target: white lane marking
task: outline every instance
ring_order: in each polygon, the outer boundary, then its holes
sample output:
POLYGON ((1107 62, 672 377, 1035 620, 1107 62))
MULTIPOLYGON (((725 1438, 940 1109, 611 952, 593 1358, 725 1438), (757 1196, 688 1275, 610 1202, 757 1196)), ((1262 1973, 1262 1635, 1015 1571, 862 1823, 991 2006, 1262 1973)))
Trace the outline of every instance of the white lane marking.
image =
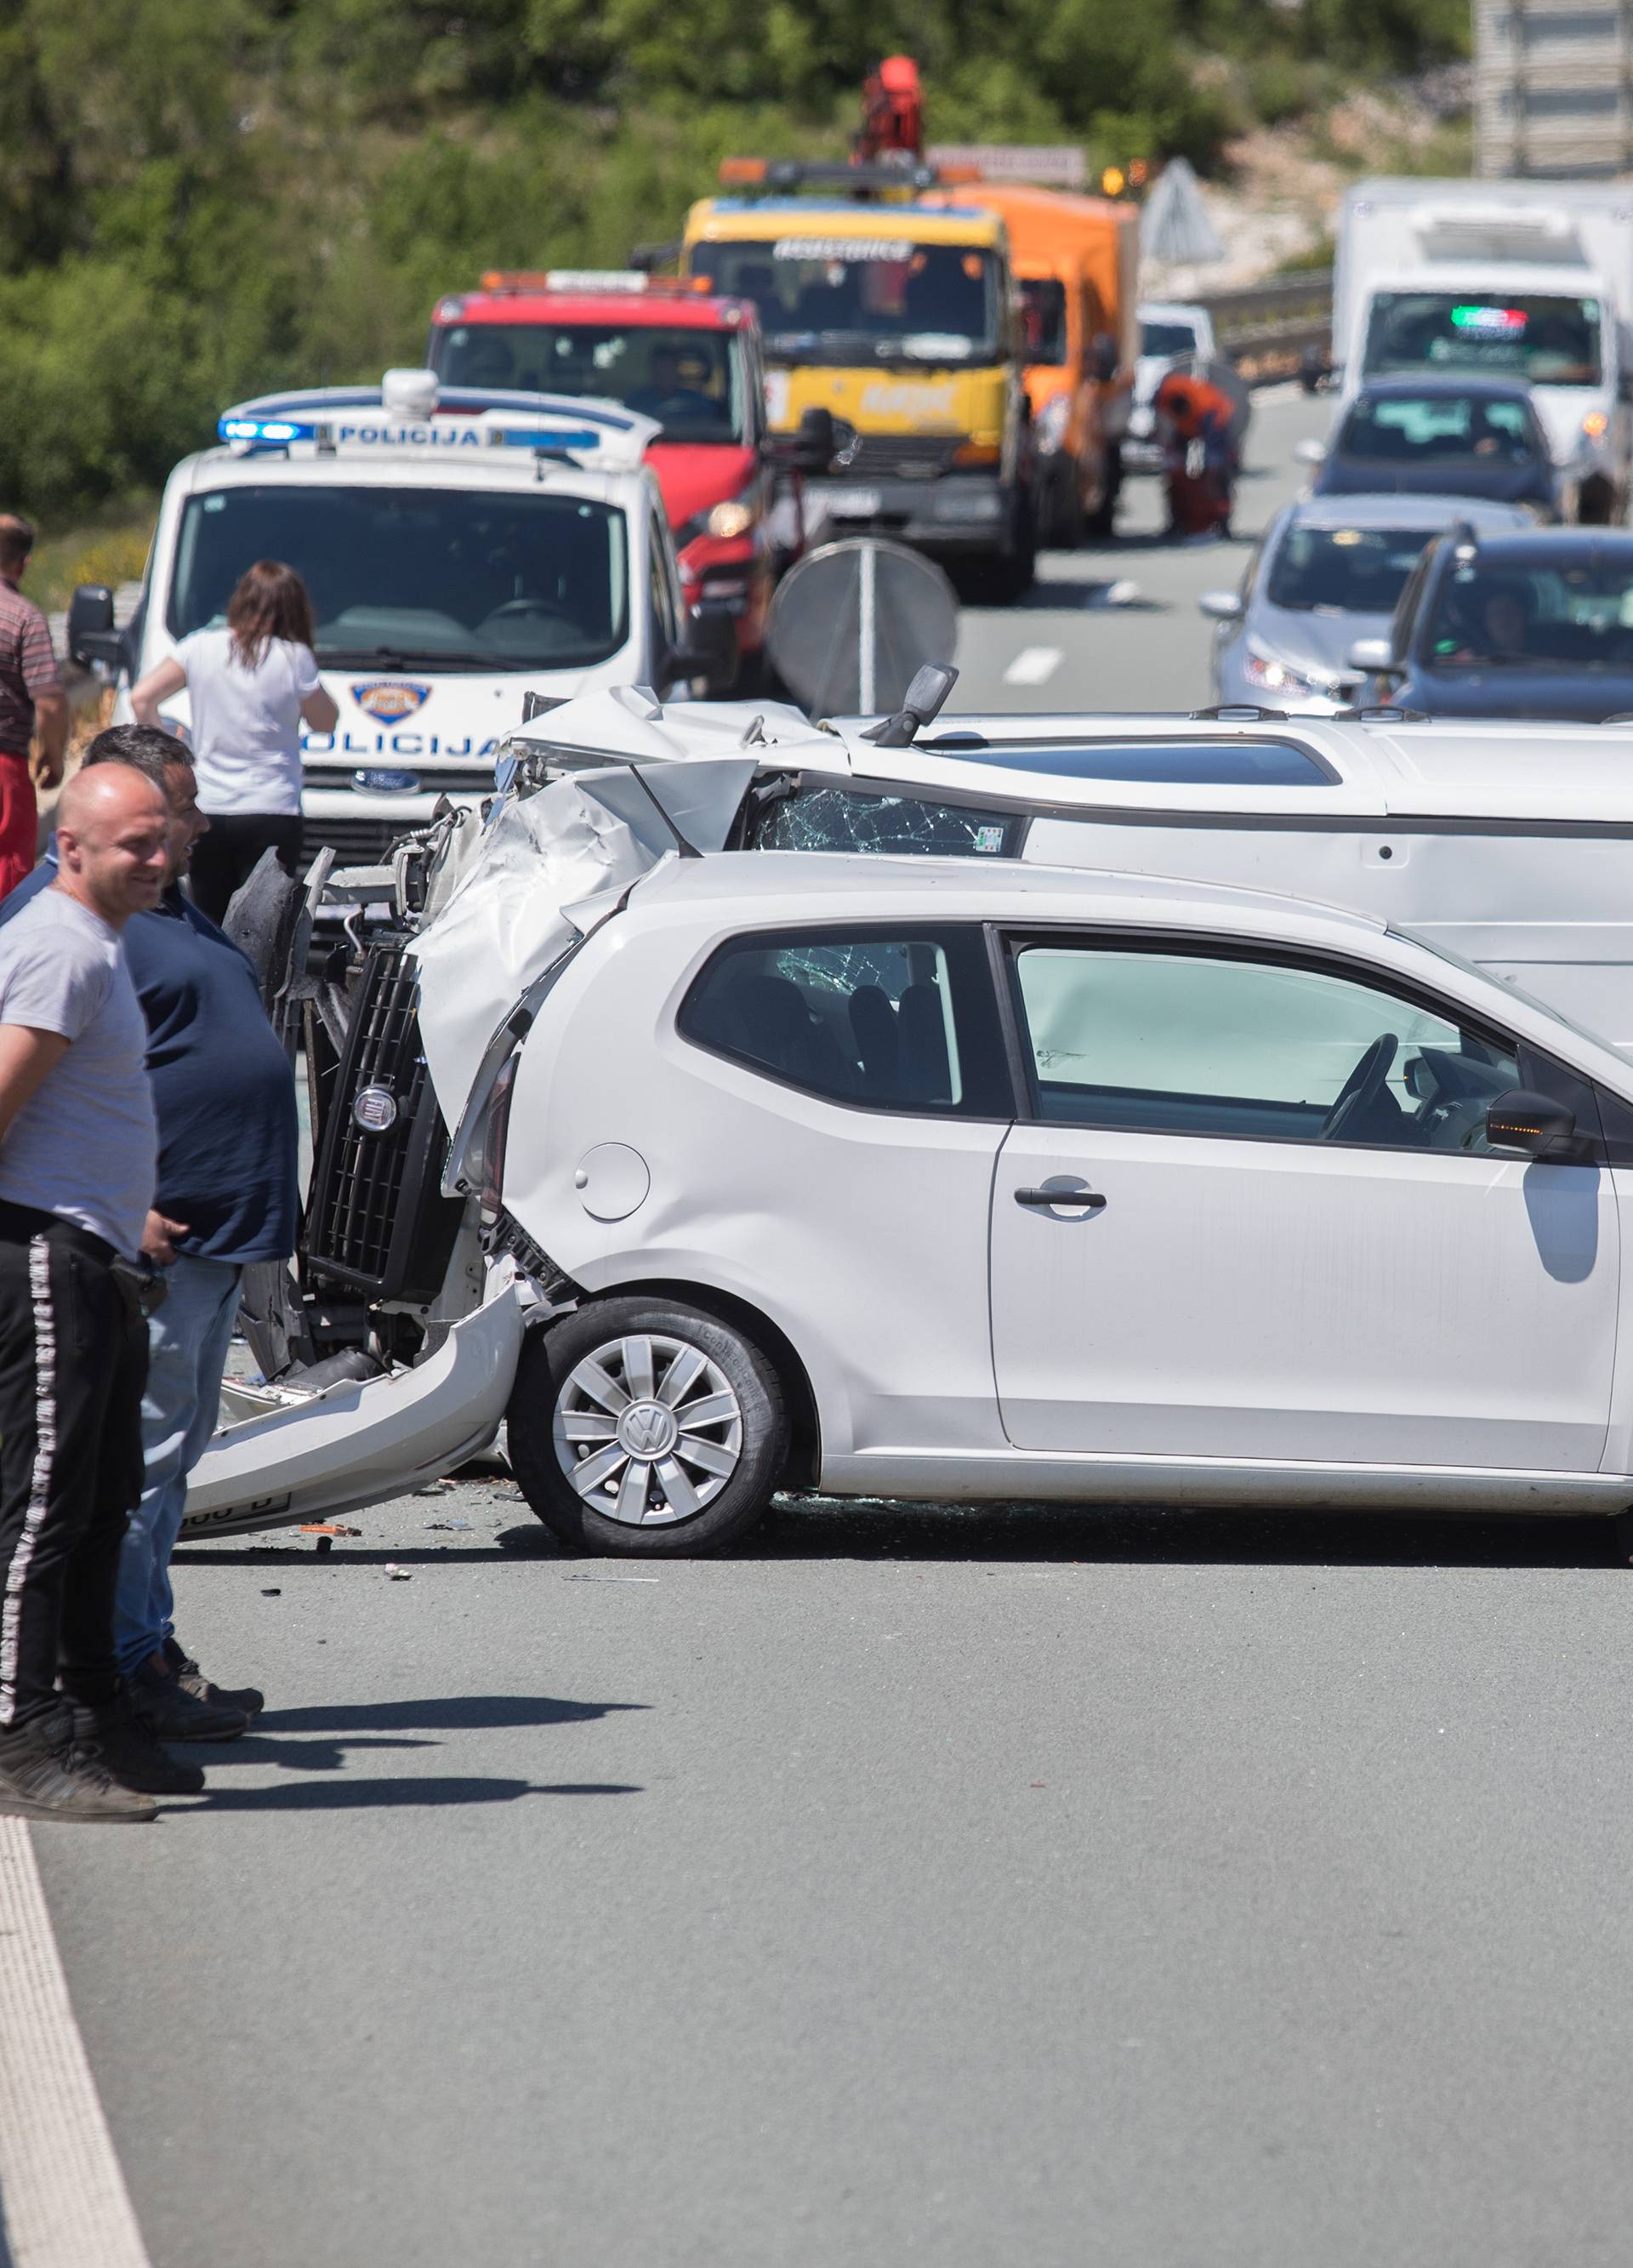
POLYGON ((1020 650, 1004 673, 1004 682, 1013 685, 1037 686, 1047 682, 1060 665, 1063 655, 1059 648, 1030 646, 1020 650))
POLYGON ((27 1830, 23 1821, 0 1815, 0 2209, 15 2268, 151 2268, 76 2021, 27 1830))

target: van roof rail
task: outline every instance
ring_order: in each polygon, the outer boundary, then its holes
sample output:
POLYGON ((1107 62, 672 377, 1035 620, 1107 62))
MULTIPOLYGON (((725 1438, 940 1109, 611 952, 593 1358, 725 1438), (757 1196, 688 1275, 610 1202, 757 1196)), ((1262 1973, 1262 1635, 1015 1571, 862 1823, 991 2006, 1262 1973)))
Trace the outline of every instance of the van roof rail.
POLYGON ((1371 722, 1377 721, 1418 723, 1435 721, 1429 713, 1394 704, 1383 703, 1349 707, 1334 711, 1335 720, 1371 722))
POLYGON ((1190 721, 1243 721, 1247 722, 1289 721, 1289 712, 1283 710, 1250 703, 1224 703, 1199 709, 1188 713, 1190 721))

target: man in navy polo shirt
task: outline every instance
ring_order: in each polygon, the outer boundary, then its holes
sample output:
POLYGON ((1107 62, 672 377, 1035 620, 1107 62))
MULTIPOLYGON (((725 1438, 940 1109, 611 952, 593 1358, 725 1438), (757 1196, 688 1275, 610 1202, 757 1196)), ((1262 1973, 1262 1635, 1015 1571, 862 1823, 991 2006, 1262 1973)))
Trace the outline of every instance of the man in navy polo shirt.
MULTIPOLYGON (((97 735, 83 764, 128 763, 161 785, 171 811, 168 878, 159 907, 127 923, 123 950, 148 1027, 147 1057, 159 1134, 158 1184, 142 1248, 166 1270, 167 1297, 149 1320, 150 1366, 142 1415, 146 1486, 122 1547, 115 1613, 115 1653, 136 1712, 159 1740, 232 1739, 242 1734, 263 1697, 252 1689, 224 1692, 210 1683, 174 1635, 169 1565, 182 1519, 188 1475, 213 1432, 244 1266, 287 1258, 293 1249, 298 1211, 296 1105, 291 1069, 266 1016, 248 960, 180 891, 194 843, 206 828, 186 747, 166 732, 124 725, 97 735)), ((49 883, 55 871, 49 858, 0 905, 0 924, 49 883)))

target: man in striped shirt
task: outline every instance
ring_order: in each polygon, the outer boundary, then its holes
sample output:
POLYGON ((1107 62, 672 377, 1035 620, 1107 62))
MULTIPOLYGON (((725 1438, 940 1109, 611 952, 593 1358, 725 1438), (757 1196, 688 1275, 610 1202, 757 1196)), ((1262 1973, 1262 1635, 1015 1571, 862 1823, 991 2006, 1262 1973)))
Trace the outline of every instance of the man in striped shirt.
POLYGON ((55 785, 62 777, 70 715, 45 617, 19 591, 35 540, 32 525, 13 514, 0 514, 0 897, 16 887, 35 865, 38 820, 34 784, 55 785), (31 776, 29 747, 37 735, 39 745, 36 770, 31 776))

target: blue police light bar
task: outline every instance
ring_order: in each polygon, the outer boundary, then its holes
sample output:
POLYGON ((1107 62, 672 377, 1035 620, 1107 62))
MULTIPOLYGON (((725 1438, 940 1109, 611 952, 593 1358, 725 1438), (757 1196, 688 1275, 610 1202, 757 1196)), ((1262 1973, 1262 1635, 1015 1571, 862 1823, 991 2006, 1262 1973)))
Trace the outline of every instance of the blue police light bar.
POLYGON ((316 438, 316 429, 287 420, 271 419, 256 419, 224 416, 218 422, 218 435, 224 440, 285 446, 293 441, 316 438))
POLYGON ((469 418, 404 421, 381 411, 372 419, 355 412, 349 419, 308 423, 286 419, 223 416, 217 423, 220 439, 241 446, 284 448, 298 441, 338 448, 372 447, 433 451, 473 447, 511 447, 548 455, 600 451, 617 433, 606 428, 564 428, 543 424, 508 427, 469 418))

